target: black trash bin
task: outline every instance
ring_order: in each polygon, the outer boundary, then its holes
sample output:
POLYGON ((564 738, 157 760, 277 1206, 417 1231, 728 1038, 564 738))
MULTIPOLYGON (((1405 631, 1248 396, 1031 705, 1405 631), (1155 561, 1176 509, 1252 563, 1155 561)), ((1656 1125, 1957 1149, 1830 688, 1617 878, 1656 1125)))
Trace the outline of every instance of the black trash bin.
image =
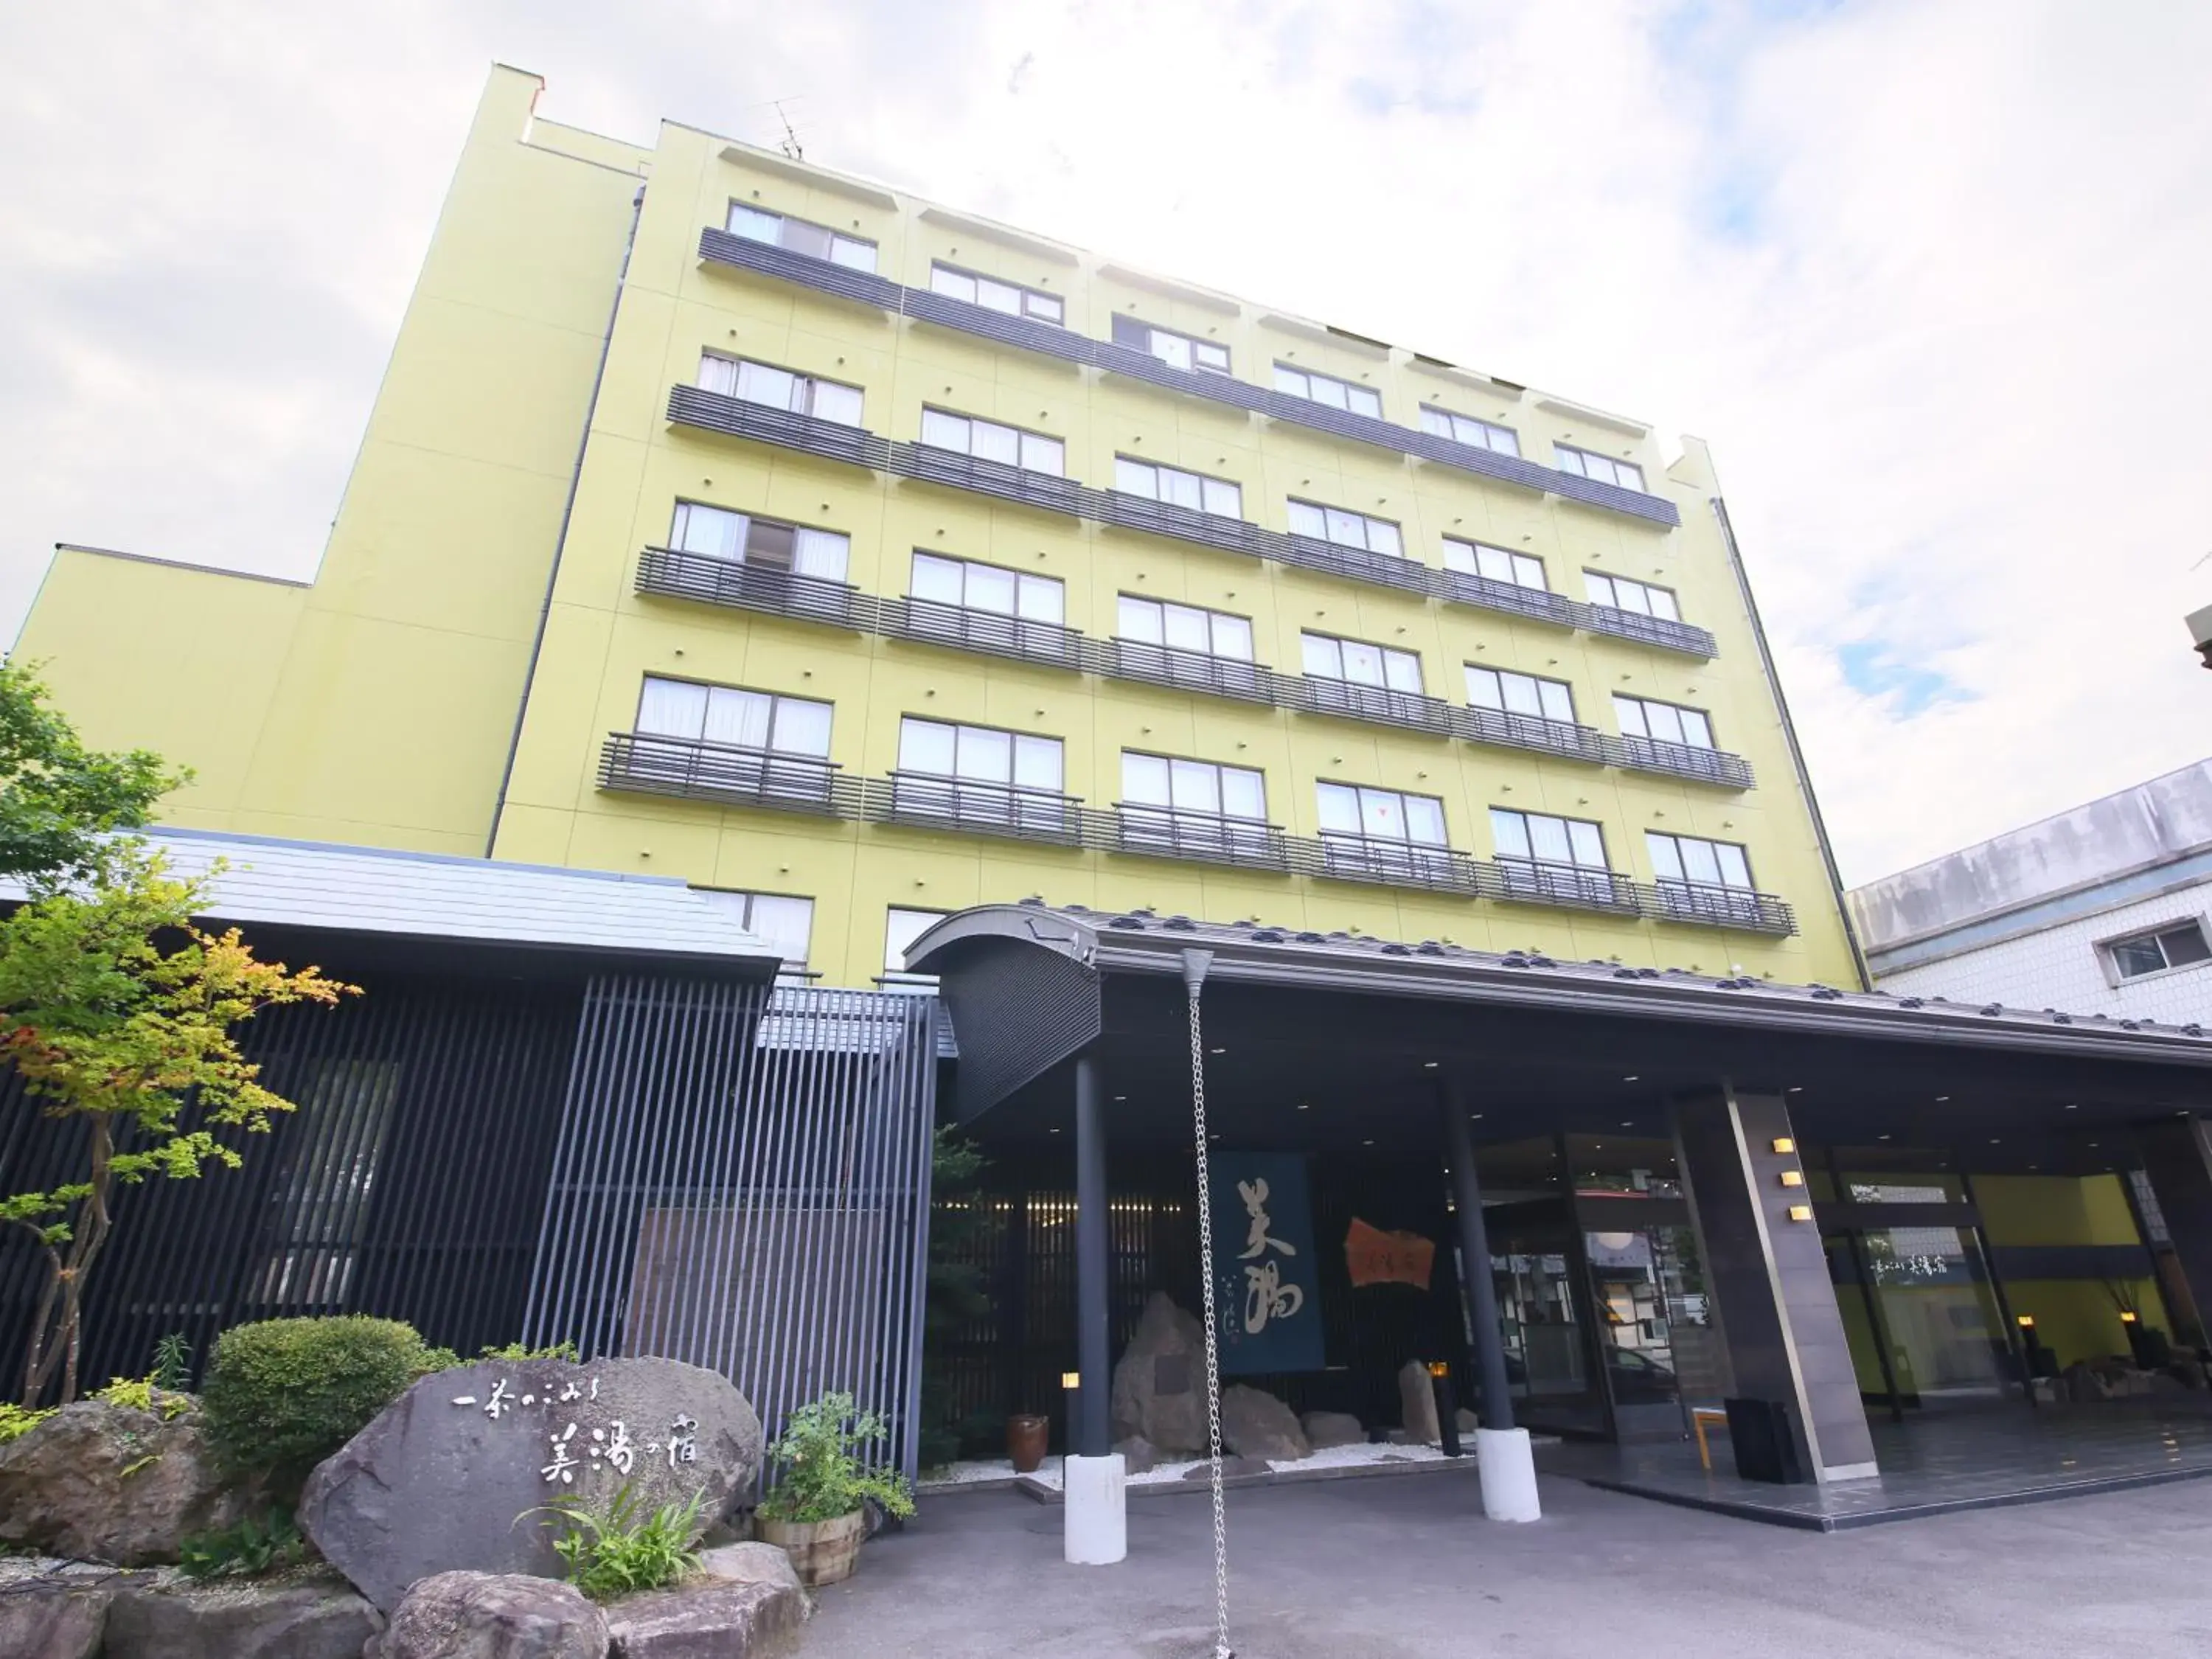
POLYGON ((1744 1398, 1730 1398, 1723 1401, 1738 1477, 1772 1484, 1801 1484, 1807 1479, 1799 1459, 1787 1404, 1784 1401, 1744 1398))

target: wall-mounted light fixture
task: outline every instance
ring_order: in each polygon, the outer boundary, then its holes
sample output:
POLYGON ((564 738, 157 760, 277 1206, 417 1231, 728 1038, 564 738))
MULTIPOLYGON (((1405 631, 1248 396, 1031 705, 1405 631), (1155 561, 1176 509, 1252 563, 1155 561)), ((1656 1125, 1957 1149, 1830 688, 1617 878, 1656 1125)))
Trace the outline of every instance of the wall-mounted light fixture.
POLYGON ((1064 1389, 1073 1390, 1080 1388, 1081 1379, 1079 1371, 1070 1370, 1061 1373, 1061 1385, 1064 1389))
POLYGON ((1796 1150, 1794 1139, 1788 1137, 1777 1137, 1771 1140, 1771 1151, 1778 1155, 1788 1155, 1795 1153, 1796 1150))
POLYGON ((1794 1223, 1811 1222, 1814 1212, 1811 1206, 1801 1204, 1791 1206, 1789 1210, 1789 1218, 1794 1223))
POLYGON ((2033 1316, 2024 1314, 2016 1316, 2016 1324, 2023 1330, 2033 1330, 2036 1322, 2033 1316))
POLYGON ((1779 1176, 1780 1184, 1785 1188, 1802 1188, 1804 1184, 1804 1178, 1801 1171, 1792 1169, 1781 1171, 1779 1176))

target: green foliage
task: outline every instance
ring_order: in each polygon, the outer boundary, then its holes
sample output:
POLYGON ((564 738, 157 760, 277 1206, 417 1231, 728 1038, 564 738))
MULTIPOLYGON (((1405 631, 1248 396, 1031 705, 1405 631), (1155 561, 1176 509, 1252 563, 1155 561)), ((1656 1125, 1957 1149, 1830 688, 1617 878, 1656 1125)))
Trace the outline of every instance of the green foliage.
POLYGON ((465 1363, 454 1350, 443 1346, 424 1346, 416 1361, 415 1376, 419 1376, 459 1368, 465 1363))
POLYGON ((499 1346, 487 1346, 481 1350, 477 1363, 494 1361, 514 1363, 546 1360, 578 1361, 578 1351, 574 1341, 565 1340, 549 1346, 532 1348, 517 1342, 499 1346))
POLYGON ((151 1375, 141 1379, 113 1378, 106 1388, 94 1391, 90 1398, 108 1405, 150 1413, 157 1413, 166 1420, 171 1420, 190 1410, 194 1401, 188 1395, 164 1389, 151 1375))
POLYGON ((951 1414, 951 1389, 943 1356, 962 1327, 990 1313, 993 1304, 981 1268, 974 1263, 975 1248, 988 1226, 988 1200, 980 1191, 981 1177, 988 1163, 979 1149, 949 1128, 939 1128, 933 1146, 932 1209, 926 1281, 923 1364, 918 1455, 924 1468, 948 1463, 970 1446, 987 1445, 1003 1431, 1004 1413, 985 1407, 956 1419, 951 1414))
POLYGON ((301 1562, 309 1549, 289 1509, 279 1507, 271 1509, 259 1518, 247 1516, 231 1527, 183 1538, 179 1548, 179 1565, 185 1576, 201 1581, 228 1577, 255 1577, 301 1562))
POLYGON ((316 1464, 337 1451, 423 1372, 424 1344, 411 1327, 401 1322, 356 1316, 274 1320, 237 1326, 223 1333, 215 1346, 202 1396, 209 1440, 223 1463, 236 1474, 264 1477, 276 1497, 292 1498, 316 1464))
POLYGON ((634 1486, 627 1481, 603 1509, 580 1498, 564 1498, 534 1513, 551 1514, 563 1529, 552 1546, 562 1559, 570 1583, 595 1602, 672 1584, 698 1566, 699 1559, 689 1546, 705 1495, 702 1489, 684 1504, 669 1504, 644 1514, 634 1486))
POLYGON ((142 827, 160 796, 189 780, 190 772, 170 770, 160 757, 144 750, 107 753, 87 749, 64 716, 52 706, 49 693, 30 666, 0 664, 0 876, 20 877, 37 896, 71 883, 100 879, 118 850, 112 832, 142 827))
POLYGON ((871 1468, 860 1459, 856 1449, 886 1437, 886 1425, 879 1414, 857 1412, 850 1393, 830 1393, 791 1413, 783 1434, 768 1449, 779 1468, 778 1485, 759 1507, 759 1514, 773 1520, 800 1523, 826 1521, 853 1513, 871 1499, 895 1517, 913 1513, 913 1498, 902 1476, 871 1468))
POLYGON ((0 1401, 0 1444, 5 1444, 21 1437, 54 1413, 52 1409, 27 1409, 9 1402, 0 1401))
POLYGON ((179 1392, 184 1390, 190 1374, 192 1348, 182 1333, 173 1332, 161 1339, 155 1346, 153 1368, 149 1380, 157 1387, 166 1391, 179 1392))

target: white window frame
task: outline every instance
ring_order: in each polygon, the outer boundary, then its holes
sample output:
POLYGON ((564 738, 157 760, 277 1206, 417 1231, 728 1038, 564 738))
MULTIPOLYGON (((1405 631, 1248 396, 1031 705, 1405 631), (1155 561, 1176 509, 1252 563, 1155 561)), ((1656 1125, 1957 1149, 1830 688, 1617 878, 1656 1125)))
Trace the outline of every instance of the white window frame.
POLYGON ((1116 639, 1126 643, 1212 657, 1248 665, 1255 662, 1253 623, 1250 617, 1139 594, 1116 594, 1116 639), (1150 634, 1132 632, 1130 623, 1139 615, 1146 617, 1150 634), (1193 627, 1206 641, 1203 646, 1190 641, 1193 627), (1183 641, 1170 638, 1171 631, 1182 633, 1183 641))
POLYGON ((1376 389, 1279 361, 1273 364, 1273 388, 1281 393, 1378 420, 1383 419, 1382 397, 1376 389))
POLYGON ((1309 630, 1301 630, 1301 671, 1310 678, 1414 696, 1425 696, 1425 681, 1419 653, 1374 642, 1309 630), (1379 679, 1359 678, 1352 672, 1353 651, 1375 653, 1379 679))
POLYGON ((1676 590, 1585 568, 1583 574, 1589 603, 1628 614, 1649 616, 1671 622, 1681 622, 1676 590), (1638 603, 1620 604, 1622 598, 1633 598, 1638 603))
POLYGON ((2202 943, 2212 947, 2212 932, 2203 915, 2183 915, 2146 927, 2133 927, 2124 933, 2096 941, 2094 947, 2108 984, 2117 988, 2210 966, 2212 958, 2173 963, 2165 944, 2165 936, 2185 929, 2194 929, 2202 943), (2120 969, 2117 953, 2120 947, 2146 942, 2157 945, 2164 966, 2136 974, 2126 974, 2120 969))
POLYGON ((1058 627, 1066 623, 1066 585, 1063 580, 945 554, 929 549, 915 548, 909 569, 908 597, 923 602, 1058 627), (952 567, 960 591, 957 599, 923 592, 925 567, 933 570, 932 582, 941 579, 936 567, 952 567), (992 589, 1004 586, 1009 603, 999 604, 992 589))
POLYGON ((922 933, 952 912, 893 905, 886 908, 885 919, 883 982, 889 988, 932 988, 939 983, 937 975, 909 970, 903 966, 906 948, 922 933), (898 943, 902 920, 921 923, 907 934, 904 944, 898 943))
POLYGON ((923 406, 919 441, 930 447, 989 460, 1044 476, 1066 477, 1066 441, 1053 435, 932 405, 923 406), (979 447, 977 440, 988 434, 988 447, 979 447), (1000 451, 1010 452, 1014 459, 1008 460, 1000 451))
POLYGON ((1415 848, 1449 849, 1449 823, 1442 797, 1330 780, 1316 780, 1316 824, 1320 836, 1387 843, 1396 842, 1415 848), (1350 806, 1358 828, 1346 828, 1342 821, 1346 806, 1350 806), (1426 829, 1432 818, 1434 834, 1415 834, 1417 817, 1426 829), (1385 827, 1393 814, 1400 829, 1393 835, 1385 827))
POLYGON ((1651 859, 1655 877, 1662 887, 1672 885, 1696 890, 1723 890, 1731 893, 1756 894, 1759 890, 1750 868, 1748 849, 1743 844, 1719 842, 1711 838, 1645 830, 1646 854, 1651 859), (1708 857, 1715 874, 1692 873, 1692 860, 1684 854, 1692 848, 1708 857))
POLYGON ((1638 738, 1651 743, 1718 752, 1708 711, 1662 700, 1613 692, 1612 696, 1617 722, 1623 736, 1638 738), (1662 711, 1674 720, 1679 734, 1669 736, 1663 730, 1654 730, 1654 711, 1662 711))
POLYGON ((1639 493, 1647 493, 1643 471, 1639 464, 1574 446, 1554 441, 1555 469, 1639 493))
POLYGON ((1576 725, 1571 683, 1485 665, 1464 664, 1468 706, 1516 718, 1533 719, 1571 726, 1576 725), (1534 708, 1512 706, 1516 694, 1536 703, 1534 708), (1498 702, 1484 701, 1484 690, 1494 690, 1498 702), (1486 686, 1486 679, 1495 686, 1486 686))
POLYGON ((830 701, 684 678, 681 677, 648 673, 643 676, 634 731, 643 736, 713 744, 815 761, 826 761, 830 753, 835 704, 830 701), (766 702, 766 742, 757 744, 734 744, 704 735, 714 726, 717 696, 727 699, 761 699, 766 702), (699 729, 694 732, 653 730, 646 725, 647 706, 657 700, 669 706, 690 701, 670 687, 698 690, 699 729), (805 738, 804 744, 784 740, 787 736, 805 738), (818 745, 812 730, 818 716, 818 745))
POLYGON ((738 237, 785 248, 803 257, 820 258, 823 256, 790 247, 788 227, 797 226, 822 234, 829 239, 828 263, 873 274, 878 269, 878 244, 872 240, 853 236, 823 224, 763 209, 732 199, 725 228, 738 237), (740 223, 744 221, 775 221, 774 234, 762 234, 769 228, 763 223, 740 223))
POLYGON ((752 359, 703 350, 697 384, 702 389, 763 407, 776 408, 854 428, 861 426, 866 396, 861 387, 752 359), (779 380, 787 383, 779 389, 774 383, 779 380), (780 396, 765 395, 771 391, 780 392, 780 396))
POLYGON ((1019 284, 940 260, 932 260, 931 292, 1006 314, 1064 327, 1066 302, 1064 296, 1019 284))
POLYGON ((1115 491, 1144 499, 1160 501, 1215 516, 1243 520, 1242 486, 1236 482, 1119 453, 1115 458, 1115 491))
POLYGON ((1264 824, 1267 822, 1265 772, 1261 769, 1169 755, 1152 750, 1125 749, 1121 751, 1122 775, 1120 805, 1168 815, 1196 814, 1206 818, 1232 819, 1241 823, 1264 824), (1164 799, 1141 799, 1133 781, 1133 762, 1139 763, 1141 770, 1157 767, 1164 799), (1231 793, 1239 795, 1246 810, 1232 810, 1231 793), (1257 797, 1244 793, 1249 786, 1257 797))
POLYGON ((1493 857, 1502 862, 1509 861, 1611 875, 1613 872, 1604 844, 1603 826, 1599 822, 1569 818, 1563 815, 1492 805, 1489 809, 1492 835, 1493 857), (1565 859, 1545 856, 1535 850, 1540 842, 1534 827, 1539 823, 1560 826, 1560 837, 1569 854, 1565 859), (1499 834, 1501 817, 1521 820, 1521 842, 1529 851, 1514 851, 1499 834), (1593 862, 1586 856, 1588 839, 1575 833, 1578 830, 1589 831, 1595 842, 1598 861, 1593 862))
POLYGON ((1444 568, 1483 580, 1533 591, 1549 592, 1547 575, 1542 560, 1537 556, 1448 535, 1443 538, 1444 568))
POLYGON ((1437 404, 1422 404, 1419 410, 1422 430, 1471 447, 1480 448, 1517 458, 1521 453, 1516 428, 1453 411, 1437 404))
POLYGON ((1295 496, 1285 500, 1289 533, 1309 539, 1391 557, 1408 558, 1400 523, 1295 496))
POLYGON ((1233 374, 1230 348, 1219 343, 1164 327, 1127 313, 1115 313, 1111 320, 1109 338, 1126 349, 1139 350, 1182 372, 1229 376, 1233 374), (1129 337, 1142 335, 1142 343, 1129 337))
POLYGON ((759 927, 757 918, 763 902, 773 907, 804 906, 805 927, 800 935, 786 931, 782 937, 787 940, 797 936, 801 948, 797 957, 784 953, 780 979, 804 980, 811 951, 811 942, 816 902, 810 896, 696 886, 693 890, 714 907, 736 912, 739 925, 760 936, 765 943, 776 944, 777 937, 759 927))
POLYGON ((674 506, 668 544, 669 550, 690 553, 770 571, 844 583, 848 577, 850 538, 843 532, 812 527, 680 498, 674 506), (756 531, 788 532, 793 542, 787 563, 763 561, 753 546, 756 531))

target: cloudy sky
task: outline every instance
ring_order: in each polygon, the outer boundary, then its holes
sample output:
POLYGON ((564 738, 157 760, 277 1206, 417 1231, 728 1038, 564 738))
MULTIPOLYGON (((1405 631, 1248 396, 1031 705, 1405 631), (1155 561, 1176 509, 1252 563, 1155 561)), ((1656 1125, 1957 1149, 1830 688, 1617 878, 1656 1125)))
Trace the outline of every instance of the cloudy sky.
POLYGON ((657 0, 628 8, 571 0, 362 0, 349 7, 76 0, 0 15, 0 638, 11 638, 57 539, 302 575, 312 571, 487 65, 496 58, 543 73, 548 117, 648 142, 662 116, 764 143, 779 137, 778 100, 812 159, 1708 439, 1715 452, 1847 880, 1858 881, 2204 756, 2212 692, 2179 622, 2212 583, 2212 7, 2201 2, 1575 0, 1573 4, 975 0, 657 0))

